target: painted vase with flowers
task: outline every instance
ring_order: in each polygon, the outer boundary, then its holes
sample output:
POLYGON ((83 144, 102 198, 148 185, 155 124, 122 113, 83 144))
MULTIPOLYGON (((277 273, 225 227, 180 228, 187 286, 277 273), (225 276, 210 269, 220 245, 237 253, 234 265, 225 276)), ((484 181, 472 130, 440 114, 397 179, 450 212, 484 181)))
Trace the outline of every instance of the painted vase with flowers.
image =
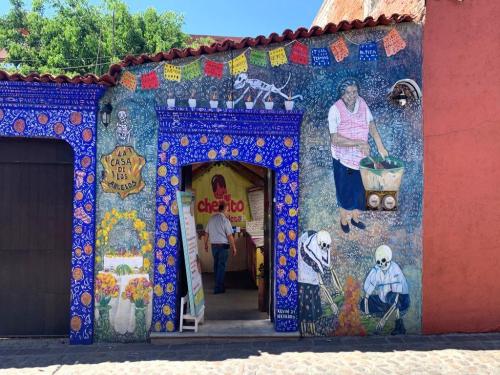
POLYGON ((100 272, 95 279, 95 297, 96 305, 99 315, 96 328, 97 332, 97 337, 104 341, 108 340, 111 334, 111 330, 109 313, 111 308, 109 304, 112 298, 118 297, 119 293, 119 287, 117 283, 117 279, 110 273, 104 273, 100 272))
POLYGON ((146 325, 146 310, 147 306, 151 300, 152 288, 152 284, 146 277, 137 277, 139 278, 134 278, 129 281, 125 289, 122 293, 122 299, 128 299, 135 307, 135 317, 136 321, 134 334, 138 340, 145 340, 147 332, 146 325))

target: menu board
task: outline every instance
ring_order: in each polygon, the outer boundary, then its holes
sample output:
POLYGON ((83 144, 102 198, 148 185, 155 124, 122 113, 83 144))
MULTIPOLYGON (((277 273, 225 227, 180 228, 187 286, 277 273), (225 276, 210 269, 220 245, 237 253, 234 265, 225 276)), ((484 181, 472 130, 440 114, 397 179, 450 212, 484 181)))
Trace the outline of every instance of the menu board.
POLYGON ((204 295, 202 283, 201 270, 199 266, 198 245, 197 240, 196 225, 194 217, 194 206, 195 198, 193 193, 189 192, 183 192, 177 191, 177 200, 179 207, 180 226, 182 234, 182 239, 186 271, 190 309, 190 314, 198 316, 204 305, 204 295))
POLYGON ((253 188, 248 189, 248 198, 252 217, 252 221, 264 221, 264 190, 259 187, 253 188))

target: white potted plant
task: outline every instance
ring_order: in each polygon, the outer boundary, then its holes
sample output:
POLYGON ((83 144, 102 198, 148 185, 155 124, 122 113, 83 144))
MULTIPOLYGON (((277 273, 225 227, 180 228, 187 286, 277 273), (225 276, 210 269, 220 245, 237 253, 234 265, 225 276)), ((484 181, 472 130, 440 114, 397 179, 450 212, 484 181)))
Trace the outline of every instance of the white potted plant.
POLYGON ((214 109, 218 108, 218 100, 217 93, 215 92, 213 92, 210 98, 209 104, 210 106, 210 108, 214 109))
POLYGON ((167 107, 169 108, 171 108, 175 107, 175 99, 173 91, 169 91, 168 94, 167 103, 167 107))
POLYGON ((284 101, 285 107, 286 110, 289 111, 293 110, 294 105, 294 101, 292 99, 290 94, 289 93, 288 99, 284 101))
POLYGON ((252 100, 252 96, 249 94, 246 99, 245 103, 246 109, 250 109, 249 110, 253 108, 254 104, 252 100))
POLYGON ((191 89, 191 95, 189 99, 188 100, 188 104, 191 109, 197 108, 196 107, 197 102, 195 97, 196 91, 193 89, 191 89))
POLYGON ((226 102, 226 107, 229 109, 234 109, 234 102, 232 92, 230 92, 228 96, 228 100, 226 102))
POLYGON ((274 103, 272 99, 271 95, 269 95, 264 103, 266 111, 267 110, 272 110, 274 105, 274 103))

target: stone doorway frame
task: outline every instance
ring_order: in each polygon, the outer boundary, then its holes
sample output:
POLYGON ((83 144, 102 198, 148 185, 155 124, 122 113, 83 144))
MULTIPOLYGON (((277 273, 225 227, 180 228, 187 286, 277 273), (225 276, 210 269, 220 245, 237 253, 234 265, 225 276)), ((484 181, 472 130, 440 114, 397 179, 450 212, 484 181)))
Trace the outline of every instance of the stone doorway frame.
POLYGON ((299 147, 302 113, 284 111, 222 110, 157 107, 156 111, 159 123, 158 142, 154 282, 152 332, 172 332, 176 330, 179 322, 178 303, 179 299, 177 274, 180 266, 178 253, 179 239, 178 207, 175 196, 180 184, 182 167, 193 163, 219 161, 237 161, 254 164, 274 170, 275 174, 274 209, 274 271, 274 325, 277 332, 292 332, 298 330, 298 267, 297 260, 299 177, 299 147))

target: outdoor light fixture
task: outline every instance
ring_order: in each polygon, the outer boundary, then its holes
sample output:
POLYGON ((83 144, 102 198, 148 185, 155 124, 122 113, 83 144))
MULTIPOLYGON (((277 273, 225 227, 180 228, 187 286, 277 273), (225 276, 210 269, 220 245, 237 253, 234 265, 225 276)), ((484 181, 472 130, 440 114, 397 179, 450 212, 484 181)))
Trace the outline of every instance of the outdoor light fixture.
POLYGON ((396 82, 388 91, 388 98, 393 101, 393 103, 402 107, 406 106, 409 102, 418 101, 422 98, 422 93, 420 88, 417 83, 413 80, 409 79, 403 79, 396 82))
POLYGON ((408 98, 405 94, 404 92, 400 92, 400 93, 392 97, 392 99, 398 102, 400 106, 405 106, 407 103, 408 98))
POLYGON ((107 128, 107 127, 110 123, 111 116, 112 110, 113 109, 111 104, 108 101, 101 109, 101 120, 104 126, 107 128))

